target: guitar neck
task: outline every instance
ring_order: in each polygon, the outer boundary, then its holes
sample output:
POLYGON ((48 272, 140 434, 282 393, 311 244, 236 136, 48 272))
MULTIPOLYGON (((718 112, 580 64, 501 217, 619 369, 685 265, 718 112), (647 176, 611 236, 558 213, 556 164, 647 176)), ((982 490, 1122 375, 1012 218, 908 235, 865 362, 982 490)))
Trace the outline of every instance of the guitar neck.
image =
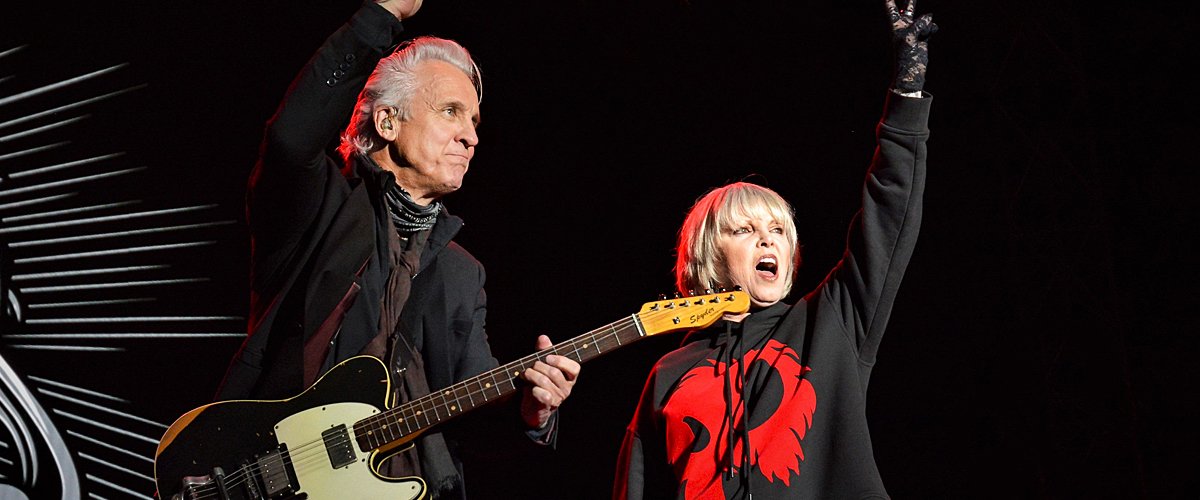
POLYGON ((549 355, 561 355, 582 363, 645 337, 645 333, 637 314, 628 317, 510 363, 504 365, 360 421, 354 424, 354 434, 361 450, 367 451, 382 448, 394 443, 407 440, 427 429, 471 410, 502 398, 516 391, 521 384, 518 380, 523 372, 549 355))

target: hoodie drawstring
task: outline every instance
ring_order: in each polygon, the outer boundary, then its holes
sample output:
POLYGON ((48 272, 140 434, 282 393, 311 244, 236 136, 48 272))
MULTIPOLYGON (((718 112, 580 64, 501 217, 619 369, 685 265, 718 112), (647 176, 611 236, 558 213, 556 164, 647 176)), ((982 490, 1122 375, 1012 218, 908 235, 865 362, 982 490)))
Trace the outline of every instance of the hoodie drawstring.
MULTIPOLYGON (((735 337, 732 333, 732 322, 726 322, 726 329, 722 336, 724 341, 724 360, 726 369, 724 375, 724 399, 726 403, 725 421, 726 429, 725 435, 727 450, 725 469, 725 480, 733 480, 736 423, 735 418, 736 406, 734 402, 732 393, 734 384, 731 373, 735 357, 733 352, 735 344, 740 344, 743 339, 741 335, 735 337)), ((744 487, 748 498, 752 497, 748 471, 751 457, 748 418, 748 413, 745 360, 738 356, 737 383, 742 408, 741 423, 741 435, 743 442, 741 470, 739 480, 744 487)))

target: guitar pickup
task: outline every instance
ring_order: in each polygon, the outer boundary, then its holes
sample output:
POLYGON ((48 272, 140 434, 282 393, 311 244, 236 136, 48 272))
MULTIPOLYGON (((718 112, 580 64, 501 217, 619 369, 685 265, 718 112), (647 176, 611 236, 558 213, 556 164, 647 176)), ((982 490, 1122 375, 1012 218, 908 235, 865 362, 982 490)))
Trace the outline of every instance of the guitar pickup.
POLYGON ((349 465, 355 462, 357 458, 345 425, 342 424, 322 432, 322 438, 332 467, 336 469, 349 465))
MULTIPOLYGON (((254 477, 261 492, 251 491, 251 498, 264 498, 273 499, 290 497, 299 489, 298 480, 295 474, 290 454, 285 444, 281 444, 279 448, 256 456, 251 465, 247 466, 249 476, 254 477)), ((254 482, 247 482, 246 487, 254 487, 254 482)))

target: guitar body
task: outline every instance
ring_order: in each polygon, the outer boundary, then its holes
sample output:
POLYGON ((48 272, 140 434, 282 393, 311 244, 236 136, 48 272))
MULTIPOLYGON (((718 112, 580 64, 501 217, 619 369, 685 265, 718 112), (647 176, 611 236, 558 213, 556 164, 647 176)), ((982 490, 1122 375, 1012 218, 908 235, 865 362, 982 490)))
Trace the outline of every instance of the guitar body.
POLYGON ((303 393, 293 398, 280 401, 231 401, 208 404, 184 414, 169 428, 160 443, 155 460, 155 475, 160 498, 222 497, 222 490, 230 499, 289 498, 304 494, 310 499, 367 498, 411 499, 422 497, 426 486, 420 478, 385 479, 374 472, 382 458, 377 452, 359 450, 346 425, 379 413, 387 407, 390 382, 385 366, 375 358, 362 356, 349 359, 336 366, 303 393))

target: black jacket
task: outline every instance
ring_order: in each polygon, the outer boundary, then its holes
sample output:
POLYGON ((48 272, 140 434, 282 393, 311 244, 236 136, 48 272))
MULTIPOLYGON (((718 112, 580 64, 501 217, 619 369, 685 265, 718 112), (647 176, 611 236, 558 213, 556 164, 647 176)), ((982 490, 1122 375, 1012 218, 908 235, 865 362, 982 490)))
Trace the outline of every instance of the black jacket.
MULTIPOLYGON (((302 342, 324 329, 334 328, 334 341, 323 364, 324 369, 359 352, 377 333, 381 298, 389 270, 385 231, 392 231, 381 197, 382 188, 393 181, 391 174, 360 162, 345 168, 325 151, 337 136, 363 85, 379 59, 394 45, 402 29, 399 22, 380 7, 368 4, 327 40, 298 75, 267 128, 259 160, 250 178, 247 208, 252 240, 251 306, 248 337, 231 364, 218 395, 218 399, 270 399, 292 396, 304 389, 302 342)), ((495 366, 484 330, 486 307, 483 266, 453 240, 463 222, 442 210, 429 238, 400 321, 402 331, 424 355, 428 382, 433 390, 495 366)))

